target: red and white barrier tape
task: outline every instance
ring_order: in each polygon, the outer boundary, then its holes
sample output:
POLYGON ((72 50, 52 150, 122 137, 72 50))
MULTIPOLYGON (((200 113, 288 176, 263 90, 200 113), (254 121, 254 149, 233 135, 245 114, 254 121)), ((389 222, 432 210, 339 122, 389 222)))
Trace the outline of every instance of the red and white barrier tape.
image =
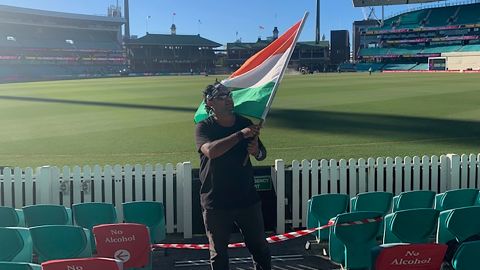
MULTIPOLYGON (((316 228, 310 229, 301 230, 287 233, 273 236, 266 238, 267 243, 275 243, 284 241, 304 236, 312 233, 318 230, 321 230, 333 226, 335 223, 334 219, 331 219, 328 224, 316 228)), ((152 244, 152 249, 164 248, 185 249, 208 249, 210 244, 183 244, 179 243, 177 244, 152 244)), ((379 222, 384 218, 382 217, 378 217, 376 218, 366 219, 338 224, 335 226, 348 226, 379 222)), ((229 248, 241 248, 245 247, 245 243, 243 242, 241 243, 233 243, 228 245, 229 248)))

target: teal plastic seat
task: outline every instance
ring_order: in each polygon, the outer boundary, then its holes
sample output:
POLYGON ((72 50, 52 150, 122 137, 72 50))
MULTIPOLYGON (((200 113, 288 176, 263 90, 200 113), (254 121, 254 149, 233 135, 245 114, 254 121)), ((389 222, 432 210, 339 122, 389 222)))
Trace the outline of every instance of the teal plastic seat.
MULTIPOLYGON (((393 194, 389 192, 376 191, 372 192, 359 193, 356 197, 351 198, 351 212, 366 211, 382 212, 385 216, 391 209, 393 194)), ((376 236, 383 239, 383 230, 384 226, 382 221, 380 224, 380 228, 376 236)))
POLYGON ((426 190, 416 190, 414 191, 409 191, 403 192, 398 195, 393 197, 393 212, 401 210, 405 210, 419 208, 433 208, 436 193, 434 191, 426 190))
POLYGON ((449 232, 456 237, 457 242, 462 242, 471 236, 480 234, 480 206, 472 206, 470 207, 466 207, 454 209, 451 211, 446 220, 446 227, 449 232))
POLYGON ((87 203, 81 203, 72 205, 73 216, 76 224, 90 231, 90 239, 92 246, 92 250, 95 250, 95 242, 92 231, 93 227, 97 225, 106 224, 112 224, 118 222, 115 208, 112 203, 92 202, 87 203))
POLYGON ((459 208, 442 211, 439 216, 437 232, 437 243, 446 243, 451 240, 455 239, 460 242, 471 236, 475 235, 480 233, 480 206, 469 206, 459 208))
POLYGON ((30 263, 20 262, 6 262, 0 261, 0 269, 3 270, 42 270, 40 265, 30 263))
MULTIPOLYGON (((308 202, 307 227, 310 229, 319 227, 328 224, 329 220, 335 217, 339 214, 346 212, 348 208, 349 196, 345 194, 320 194, 312 197, 308 202)), ((330 228, 326 229, 315 232, 316 240, 328 240, 330 228)))
POLYGON ((42 204, 36 205, 26 206, 22 208, 25 218, 25 222, 27 227, 41 226, 44 225, 72 225, 71 210, 61 205, 55 205, 42 204))
POLYGON ((351 212, 366 211, 382 212, 384 214, 388 213, 391 209, 393 194, 389 192, 374 191, 376 192, 370 192, 360 193, 355 197, 351 198, 351 212))
POLYGON ((435 200, 435 209, 442 211, 462 207, 473 206, 476 202, 478 194, 479 193, 477 189, 456 189, 454 190, 449 190, 443 193, 436 195, 435 200))
POLYGON ((5 228, 1 227, 0 230, 0 261, 19 262, 32 262, 32 258, 33 246, 31 237, 29 229, 25 228, 13 227, 5 228))
POLYGON ((44 225, 30 228, 33 244, 34 251, 38 256, 38 261, 41 263, 50 260, 62 259, 81 258, 91 257, 92 253, 88 229, 77 226, 65 225, 44 225))
POLYGON ((377 233, 380 228, 380 222, 374 222, 362 224, 345 226, 339 226, 339 224, 370 219, 378 218, 383 216, 383 212, 362 211, 357 212, 340 214, 335 218, 335 223, 331 231, 329 242, 329 249, 330 259, 333 261, 344 265, 346 269, 369 268, 371 263, 371 248, 377 245, 376 239, 377 233))
POLYGON ((20 226, 20 220, 16 210, 15 209, 10 207, 0 206, 0 227, 16 227, 20 226))
POLYGON ((470 242, 466 242, 461 244, 455 253, 452 260, 452 265, 455 270, 466 270, 479 269, 480 241, 472 241, 470 242))
POLYGON ((385 228, 383 242, 384 244, 395 243, 428 243, 430 235, 435 231, 439 214, 439 211, 431 208, 421 208, 417 209, 402 210, 387 215, 384 220, 385 228))
POLYGON ((138 201, 136 202, 128 202, 121 204, 123 205, 124 221, 127 223, 133 223, 144 224, 149 228, 151 241, 153 243, 157 243, 165 239, 166 235, 165 226, 165 220, 164 207, 161 202, 145 201, 138 201))

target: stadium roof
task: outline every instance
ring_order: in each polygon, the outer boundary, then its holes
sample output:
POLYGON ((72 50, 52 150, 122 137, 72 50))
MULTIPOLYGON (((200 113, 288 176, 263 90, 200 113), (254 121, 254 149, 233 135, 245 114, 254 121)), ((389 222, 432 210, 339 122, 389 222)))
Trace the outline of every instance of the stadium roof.
POLYGON ((392 5, 413 4, 432 2, 446 1, 444 0, 353 0, 353 3, 354 7, 360 7, 377 6, 392 5))
POLYGON ((149 34, 137 39, 132 39, 128 41, 128 44, 149 45, 168 45, 191 46, 196 46, 215 47, 223 46, 222 45, 213 41, 209 40, 198 35, 183 35, 161 34, 149 34))
POLYGON ((122 24, 125 23, 125 19, 120 17, 113 17, 93 15, 89 15, 69 13, 50 11, 34 9, 18 7, 4 5, 0 5, 0 12, 16 13, 26 15, 33 15, 51 17, 55 18, 72 19, 84 20, 93 21, 98 21, 114 23, 122 24))
MULTIPOLYGON (((263 48, 268 45, 271 41, 272 40, 261 40, 259 41, 250 43, 246 42, 238 42, 228 43, 227 45, 228 49, 246 49, 259 48, 263 48)), ((316 44, 315 41, 306 41, 300 42, 301 41, 297 42, 297 45, 304 46, 326 47, 329 47, 329 41, 320 41, 319 44, 316 44)))

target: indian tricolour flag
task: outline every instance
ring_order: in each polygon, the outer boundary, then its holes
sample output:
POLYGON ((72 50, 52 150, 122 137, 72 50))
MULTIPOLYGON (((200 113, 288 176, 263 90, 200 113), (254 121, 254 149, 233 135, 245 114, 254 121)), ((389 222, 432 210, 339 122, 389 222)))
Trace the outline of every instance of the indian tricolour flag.
MULTIPOLYGON (((265 48, 246 60, 244 64, 228 78, 220 82, 231 89, 235 106, 234 111, 245 116, 255 118, 264 121, 272 103, 277 89, 285 71, 304 23, 309 13, 306 13, 302 19, 296 23, 282 35, 265 48)), ((203 101, 194 116, 195 124, 208 117, 203 101)))

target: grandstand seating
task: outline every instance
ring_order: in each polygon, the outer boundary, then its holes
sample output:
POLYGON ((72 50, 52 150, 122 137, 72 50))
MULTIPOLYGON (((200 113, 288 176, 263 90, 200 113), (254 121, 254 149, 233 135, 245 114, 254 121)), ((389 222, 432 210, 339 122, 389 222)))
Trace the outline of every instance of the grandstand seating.
POLYGON ((45 225, 72 225, 72 220, 71 209, 65 207, 61 205, 37 204, 39 205, 34 205, 26 206, 22 208, 25 216, 26 226, 31 227, 45 225))
POLYGON ((364 211, 341 214, 336 217, 334 225, 330 235, 329 250, 330 258, 335 262, 343 264, 346 269, 369 269, 371 262, 371 248, 377 246, 376 237, 380 227, 380 222, 373 222, 359 225, 347 226, 336 226, 339 224, 361 220, 381 217, 384 214, 380 212, 364 211))
POLYGON ((4 262, 0 261, 0 269, 5 270, 42 270, 40 265, 30 263, 18 262, 4 262))
POLYGON ((439 211, 431 208, 415 208, 417 209, 400 210, 385 216, 384 222, 385 224, 385 228, 383 242, 384 244, 391 243, 428 243, 430 235, 434 232, 436 227, 439 211))
POLYGON ((166 235, 165 226, 165 214, 163 205, 161 202, 145 201, 139 201, 135 202, 127 202, 122 204, 123 208, 124 217, 124 221, 128 223, 137 223, 146 225, 149 228, 151 241, 153 243, 157 243, 165 239, 166 235))
POLYGON ((466 270, 477 269, 479 263, 480 245, 480 241, 472 241, 470 242, 462 243, 458 249, 455 253, 452 261, 452 265, 455 270, 466 270))
POLYGON ((92 230, 94 226, 102 224, 109 224, 118 222, 115 208, 112 203, 90 202, 88 203, 81 203, 72 205, 73 216, 76 224, 90 231, 90 237, 93 251, 95 248, 95 242, 93 236, 92 230))
POLYGON ((33 249, 32 240, 30 232, 27 228, 12 228, 0 228, 0 261, 23 262, 32 262, 32 253, 33 249))
POLYGON ((412 191, 407 191, 403 192, 398 195, 393 197, 393 212, 401 210, 405 210, 419 208, 432 208, 434 204, 435 196, 435 192, 427 190, 416 190, 412 191))
POLYGON ((32 237, 34 251, 38 256, 38 262, 44 262, 50 260, 91 257, 92 253, 88 230, 78 226, 64 225, 45 225, 30 228, 30 232, 32 237))
MULTIPOLYGON (((335 217, 339 214, 346 212, 348 208, 349 200, 349 196, 346 194, 320 194, 312 197, 308 202, 307 227, 310 228, 316 228, 328 224, 329 220, 335 217)), ((330 229, 326 230, 320 230, 316 232, 316 236, 317 240, 328 240, 330 229)))
POLYGON ((412 70, 417 71, 424 70, 428 70, 429 68, 428 63, 420 63, 418 64, 411 69, 412 70))
POLYGON ((16 210, 10 207, 0 206, 0 227, 15 227, 20 225, 20 220, 16 210))
POLYGON ((437 194, 435 198, 435 209, 442 211, 451 209, 456 208, 470 206, 474 205, 478 196, 479 192, 477 189, 456 189, 452 190, 449 190, 441 194, 437 194))

